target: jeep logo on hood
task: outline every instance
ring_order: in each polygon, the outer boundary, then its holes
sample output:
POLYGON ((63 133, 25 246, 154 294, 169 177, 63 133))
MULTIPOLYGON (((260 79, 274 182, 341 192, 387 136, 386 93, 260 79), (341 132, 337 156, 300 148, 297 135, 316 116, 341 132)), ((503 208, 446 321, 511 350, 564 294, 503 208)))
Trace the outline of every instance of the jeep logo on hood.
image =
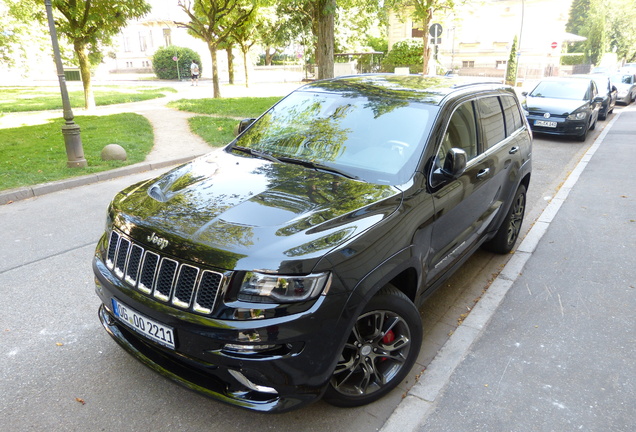
POLYGON ((149 236, 148 235, 147 240, 152 243, 158 246, 160 248, 158 249, 163 249, 167 246, 168 246, 169 242, 167 239, 157 236, 154 232, 149 236))

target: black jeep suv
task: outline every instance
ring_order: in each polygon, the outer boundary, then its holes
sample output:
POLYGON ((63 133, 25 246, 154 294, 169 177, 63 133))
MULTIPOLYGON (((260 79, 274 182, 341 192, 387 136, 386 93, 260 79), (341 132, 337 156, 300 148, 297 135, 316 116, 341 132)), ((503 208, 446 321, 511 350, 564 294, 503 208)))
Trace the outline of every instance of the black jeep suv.
POLYGON ((498 254, 510 252, 520 232, 531 169, 531 133, 512 88, 498 84, 460 84, 453 79, 387 75, 361 75, 311 83, 290 94, 257 119, 242 121, 237 138, 224 148, 179 167, 159 177, 129 187, 115 197, 108 210, 106 233, 99 242, 93 265, 96 278, 96 290, 103 303, 98 314, 106 330, 126 350, 149 367, 187 387, 227 403, 259 411, 283 412, 322 398, 338 406, 357 406, 379 399, 407 376, 421 348, 422 325, 417 306, 482 244, 498 254))

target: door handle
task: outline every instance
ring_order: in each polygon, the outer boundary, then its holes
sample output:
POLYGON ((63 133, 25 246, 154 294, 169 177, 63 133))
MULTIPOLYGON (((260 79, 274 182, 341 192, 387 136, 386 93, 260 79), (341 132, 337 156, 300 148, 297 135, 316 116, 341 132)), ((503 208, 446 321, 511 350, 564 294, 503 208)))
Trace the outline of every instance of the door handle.
POLYGON ((514 154, 518 152, 519 151, 519 147, 517 146, 512 147, 509 151, 509 154, 514 154))
POLYGON ((489 168, 486 168, 479 171, 476 176, 478 178, 482 178, 488 175, 490 170, 489 168))

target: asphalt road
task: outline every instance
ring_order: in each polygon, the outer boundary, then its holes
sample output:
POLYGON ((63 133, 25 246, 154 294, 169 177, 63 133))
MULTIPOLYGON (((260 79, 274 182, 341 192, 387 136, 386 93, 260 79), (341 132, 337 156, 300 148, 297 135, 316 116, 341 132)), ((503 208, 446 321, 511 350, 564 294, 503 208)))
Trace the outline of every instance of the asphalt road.
MULTIPOLYGON (((372 431, 380 428, 409 388, 458 324, 464 314, 470 310, 509 257, 479 252, 442 288, 426 302, 421 311, 425 327, 425 341, 417 364, 402 386, 384 399, 369 406, 353 409, 338 409, 321 402, 301 410, 277 416, 253 413, 222 404, 186 390, 152 372, 124 352, 103 330, 97 318, 98 299, 94 293, 91 263, 95 243, 104 229, 105 210, 114 193, 128 185, 160 172, 135 175, 0 206, 0 294, 0 431, 47 430, 74 431, 144 431, 205 430, 209 431, 284 430, 315 431, 372 431)), ((534 136, 533 175, 528 194, 525 233, 605 125, 605 121, 583 142, 534 136)))

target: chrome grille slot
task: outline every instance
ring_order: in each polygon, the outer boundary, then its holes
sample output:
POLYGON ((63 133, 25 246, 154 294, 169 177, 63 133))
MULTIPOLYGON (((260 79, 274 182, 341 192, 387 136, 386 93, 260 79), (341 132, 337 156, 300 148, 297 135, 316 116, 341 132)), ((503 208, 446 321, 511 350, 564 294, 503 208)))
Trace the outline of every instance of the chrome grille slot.
POLYGON ((130 241, 122 237, 119 242, 119 247, 118 245, 115 261, 114 271, 116 275, 120 278, 123 276, 127 258, 128 252, 130 245, 130 241))
POLYGON ((160 267, 157 278, 156 278, 153 296, 165 302, 167 302, 170 298, 178 264, 174 260, 163 258, 160 267))
POLYGON ((106 260, 106 264, 109 269, 113 269, 116 252, 117 247, 118 243, 120 237, 119 234, 112 230, 109 240, 109 244, 107 252, 106 260))
POLYGON ((124 280, 131 285, 135 285, 137 281, 137 278, 143 252, 143 248, 137 245, 133 245, 129 257, 124 280))
POLYGON ((199 271, 199 268, 184 264, 180 269, 172 301, 173 304, 180 307, 185 308, 189 307, 196 284, 199 271))
POLYGON ((219 273, 206 270, 202 275, 194 306, 195 311, 208 314, 212 311, 215 303, 218 290, 222 280, 222 275, 219 273))
POLYGON ((159 256, 155 253, 148 251, 145 253, 141 275, 138 288, 141 291, 149 295, 152 290, 153 282, 155 277, 156 271, 159 261, 159 256))
POLYGON ((224 279, 223 274, 179 261, 159 254, 133 242, 119 232, 111 231, 109 238, 109 243, 106 252, 106 265, 120 279, 137 290, 162 302, 167 303, 179 308, 203 314, 210 314, 214 308, 219 291, 224 279))

